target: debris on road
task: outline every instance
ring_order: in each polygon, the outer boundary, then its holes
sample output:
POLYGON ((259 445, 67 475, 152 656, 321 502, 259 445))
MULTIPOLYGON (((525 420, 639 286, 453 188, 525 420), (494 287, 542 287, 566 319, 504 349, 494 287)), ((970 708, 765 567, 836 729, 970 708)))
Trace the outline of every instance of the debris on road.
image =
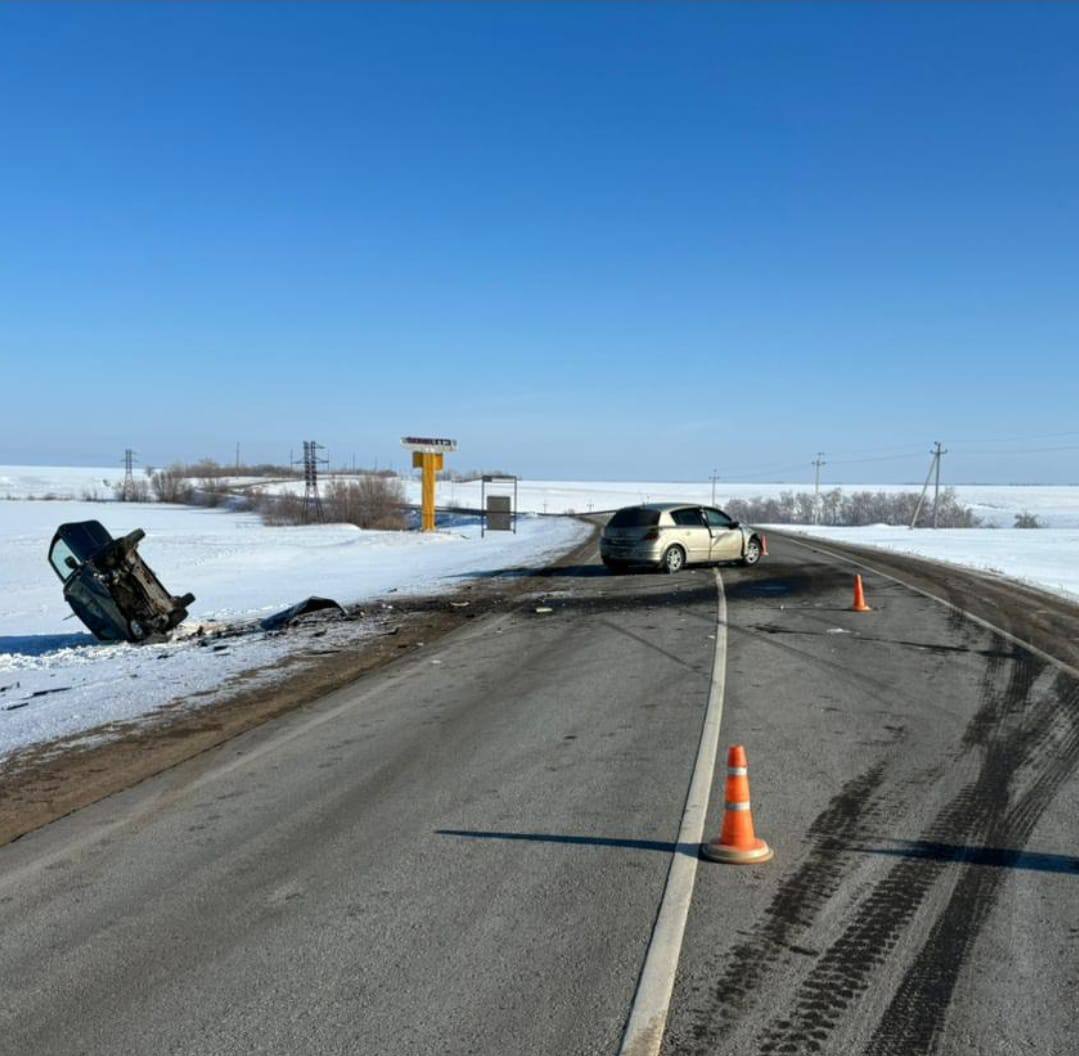
POLYGON ((300 618, 311 614, 320 612, 325 614, 327 610, 334 610, 334 618, 347 618, 347 614, 344 609, 339 603, 332 599, 316 596, 312 596, 280 612, 267 617, 260 622, 260 626, 264 630, 270 631, 283 629, 291 625, 300 618))
POLYGON ((115 540, 99 521, 63 523, 56 531, 48 551, 48 560, 63 584, 63 595, 75 614, 99 641, 138 643, 151 640, 161 641, 188 616, 187 608, 195 599, 191 592, 179 597, 170 595, 136 550, 145 534, 141 528, 115 540))
POLYGON ((545 606, 540 606, 535 608, 535 613, 540 614, 546 614, 553 613, 553 608, 545 606))

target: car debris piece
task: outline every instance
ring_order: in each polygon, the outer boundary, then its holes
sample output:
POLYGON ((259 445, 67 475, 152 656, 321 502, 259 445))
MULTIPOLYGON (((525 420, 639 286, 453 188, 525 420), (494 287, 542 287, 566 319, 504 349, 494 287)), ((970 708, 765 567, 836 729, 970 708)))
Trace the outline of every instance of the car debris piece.
POLYGON ((317 596, 312 596, 278 613, 272 615, 262 620, 260 626, 265 630, 277 630, 287 627, 300 617, 313 613, 333 609, 341 618, 346 618, 347 614, 341 605, 335 600, 317 596))
POLYGON ((136 547, 146 535, 141 528, 115 540, 99 521, 91 520, 60 525, 49 547, 48 560, 63 583, 63 595, 75 614, 99 641, 136 643, 162 640, 188 616, 187 608, 195 599, 193 593, 175 597, 168 593, 138 552, 136 547))

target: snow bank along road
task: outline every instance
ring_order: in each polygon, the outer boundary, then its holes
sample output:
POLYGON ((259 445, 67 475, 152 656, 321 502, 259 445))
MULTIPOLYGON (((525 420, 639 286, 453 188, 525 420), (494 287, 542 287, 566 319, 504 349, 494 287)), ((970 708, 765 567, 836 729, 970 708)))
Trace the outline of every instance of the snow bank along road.
MULTIPOLYGON (((745 869, 699 865, 662 1045, 666 1053, 1072 1053, 1079 883, 1073 821, 1079 807, 1079 681, 1051 661, 893 580, 866 570, 871 615, 849 612, 852 566, 841 557, 776 537, 762 567, 721 569, 728 621, 719 626, 714 572, 610 577, 596 561, 537 578, 552 613, 529 606, 481 620, 345 689, 0 849, 0 1050, 6 1053, 617 1053, 666 885, 711 687, 717 640, 726 637, 726 688, 720 741, 748 746, 756 823, 777 853, 773 863, 745 869)), ((1001 616, 1049 655, 1074 629, 1062 610, 1031 623, 1020 588, 1008 599, 985 594, 977 576, 954 571, 946 584, 951 602, 1001 616)), ((888 554, 893 575, 940 573, 888 554)), ((705 833, 718 831, 722 804, 713 793, 705 833)))

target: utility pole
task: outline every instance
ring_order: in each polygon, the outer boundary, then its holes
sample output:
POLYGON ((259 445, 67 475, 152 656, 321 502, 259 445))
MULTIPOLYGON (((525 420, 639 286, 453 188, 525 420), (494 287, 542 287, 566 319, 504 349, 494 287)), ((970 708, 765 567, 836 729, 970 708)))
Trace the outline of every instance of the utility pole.
POLYGON ((814 524, 819 524, 820 520, 820 472, 822 467, 827 464, 823 458, 824 452, 818 451, 816 459, 811 462, 811 465, 815 466, 815 479, 814 524))
POLYGON ((941 456, 946 452, 939 440, 935 442, 935 447, 933 452, 935 465, 935 484, 932 526, 935 530, 938 526, 940 480, 941 456))
POLYGON ((715 468, 711 477, 711 505, 714 507, 716 503, 716 485, 718 478, 718 471, 715 468))
POLYGON ((240 465, 240 444, 238 440, 236 444, 235 463, 235 467, 238 472, 240 465))
POLYGON ((910 528, 915 528, 927 493, 930 481, 935 475, 935 489, 932 528, 937 528, 939 504, 940 464, 941 456, 948 451, 942 448, 940 441, 935 441, 934 449, 930 452, 932 456, 928 473, 911 521, 910 528))

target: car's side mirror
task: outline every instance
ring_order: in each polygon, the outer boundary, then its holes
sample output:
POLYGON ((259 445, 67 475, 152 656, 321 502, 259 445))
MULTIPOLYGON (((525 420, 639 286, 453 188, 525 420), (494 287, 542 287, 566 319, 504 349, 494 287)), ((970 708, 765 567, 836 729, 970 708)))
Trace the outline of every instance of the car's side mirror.
POLYGON ((730 527, 732 529, 737 529, 741 527, 741 523, 737 521, 732 521, 730 527))
POLYGON ((79 566, 77 561, 74 557, 69 555, 65 559, 65 566, 72 570, 77 570, 79 566))

